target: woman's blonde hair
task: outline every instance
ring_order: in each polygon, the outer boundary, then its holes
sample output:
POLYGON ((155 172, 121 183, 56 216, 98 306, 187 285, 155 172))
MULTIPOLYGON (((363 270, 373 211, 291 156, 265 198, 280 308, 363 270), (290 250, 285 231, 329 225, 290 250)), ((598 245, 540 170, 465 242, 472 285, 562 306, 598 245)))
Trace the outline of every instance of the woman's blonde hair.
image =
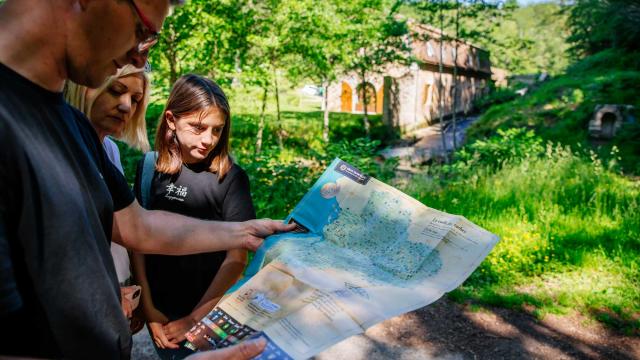
POLYGON ((140 75, 144 84, 142 100, 137 105, 136 111, 125 125, 122 134, 116 138, 144 152, 148 151, 150 147, 147 135, 145 116, 150 94, 150 84, 143 68, 137 68, 129 64, 118 70, 116 74, 108 78, 99 88, 95 89, 95 95, 91 98, 87 97, 87 87, 68 81, 65 86, 64 95, 68 103, 82 111, 89 119, 94 101, 117 79, 133 75, 140 75))
POLYGON ((205 161, 208 165, 208 170, 213 173, 217 173, 219 181, 222 181, 232 165, 232 160, 230 156, 229 142, 231 122, 231 115, 228 100, 223 90, 213 81, 205 77, 193 74, 188 74, 179 78, 173 86, 165 108, 158 124, 155 141, 155 145, 158 156, 155 169, 159 172, 173 175, 179 173, 182 165, 182 157, 178 140, 174 131, 169 128, 166 118, 167 111, 171 111, 176 119, 199 112, 206 111, 211 108, 217 108, 222 114, 224 118, 224 126, 218 142, 205 161))

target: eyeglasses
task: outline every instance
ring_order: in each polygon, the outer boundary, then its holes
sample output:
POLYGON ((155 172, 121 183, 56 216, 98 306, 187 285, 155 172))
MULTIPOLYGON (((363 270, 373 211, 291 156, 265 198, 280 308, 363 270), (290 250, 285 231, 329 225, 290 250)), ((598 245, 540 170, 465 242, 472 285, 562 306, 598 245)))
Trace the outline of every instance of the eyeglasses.
POLYGON ((144 53, 150 48, 158 42, 159 33, 154 26, 150 21, 139 8, 135 3, 134 0, 129 0, 129 2, 132 6, 135 11, 136 15, 142 24, 143 28, 137 23, 136 35, 140 41, 137 46, 138 53, 144 53))

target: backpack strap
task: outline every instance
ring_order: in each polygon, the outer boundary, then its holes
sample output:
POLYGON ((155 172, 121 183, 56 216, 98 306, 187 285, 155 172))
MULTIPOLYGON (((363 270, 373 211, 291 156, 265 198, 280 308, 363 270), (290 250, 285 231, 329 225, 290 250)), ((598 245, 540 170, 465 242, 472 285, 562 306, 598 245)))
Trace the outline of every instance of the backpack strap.
POLYGON ((155 170, 155 165, 157 158, 157 152, 151 151, 144 154, 144 161, 142 170, 140 187, 141 191, 141 204, 144 208, 148 208, 151 195, 151 185, 153 177, 155 170))

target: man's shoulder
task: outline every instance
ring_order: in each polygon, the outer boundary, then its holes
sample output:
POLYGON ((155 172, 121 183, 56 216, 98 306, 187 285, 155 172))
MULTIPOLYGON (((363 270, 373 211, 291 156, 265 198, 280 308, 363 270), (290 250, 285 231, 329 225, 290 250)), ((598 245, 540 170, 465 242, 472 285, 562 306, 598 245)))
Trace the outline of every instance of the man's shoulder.
POLYGON ((82 131, 95 136, 97 140, 97 135, 94 128, 91 125, 90 121, 85 114, 78 109, 65 102, 63 106, 67 108, 73 119, 78 125, 78 126, 82 131))

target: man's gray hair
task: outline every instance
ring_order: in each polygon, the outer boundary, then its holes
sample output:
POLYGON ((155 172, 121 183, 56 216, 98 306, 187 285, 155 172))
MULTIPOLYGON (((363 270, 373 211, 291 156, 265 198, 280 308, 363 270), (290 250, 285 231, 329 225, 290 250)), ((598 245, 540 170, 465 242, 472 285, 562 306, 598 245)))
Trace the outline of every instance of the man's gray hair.
MULTIPOLYGON (((173 6, 179 6, 184 4, 184 0, 170 0, 170 4, 173 6)), ((1 3, 1 0, 0 1, 1 3)))

